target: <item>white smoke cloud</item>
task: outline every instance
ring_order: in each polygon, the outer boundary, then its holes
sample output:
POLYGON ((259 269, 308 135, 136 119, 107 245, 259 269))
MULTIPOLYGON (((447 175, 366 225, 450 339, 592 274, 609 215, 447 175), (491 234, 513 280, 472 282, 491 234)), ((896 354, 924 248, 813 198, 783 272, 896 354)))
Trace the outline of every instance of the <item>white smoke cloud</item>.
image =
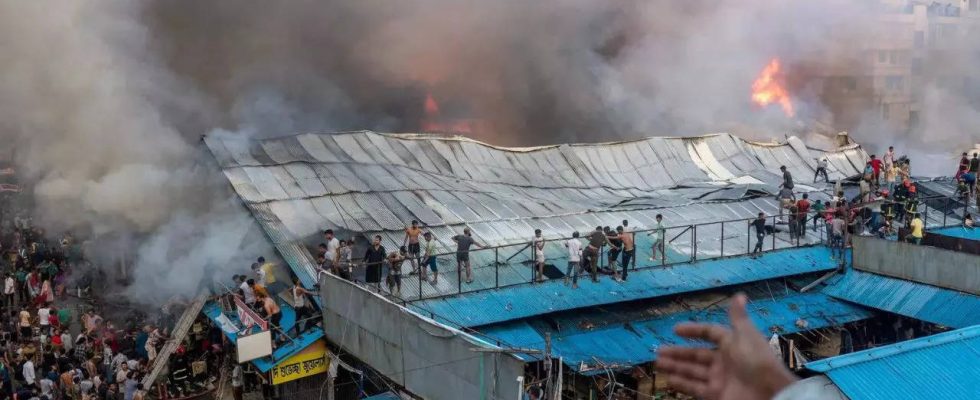
MULTIPOLYGON (((425 92, 487 123, 477 138, 504 145, 606 140, 655 135, 691 135, 743 127, 736 133, 758 132, 779 137, 798 126, 775 110, 760 110, 749 102, 750 83, 769 59, 777 56, 799 75, 794 94, 804 117, 826 114, 813 71, 844 66, 860 53, 874 27, 868 22, 874 11, 852 1, 621 1, 491 2, 426 0, 294 1, 273 4, 251 0, 194 2, 98 1, 0 2, 0 141, 15 148, 18 170, 34 184, 40 222, 54 230, 83 230, 94 236, 133 239, 135 261, 133 298, 143 290, 191 295, 209 274, 229 275, 232 268, 245 268, 253 255, 234 248, 242 211, 198 143, 199 135, 222 129, 259 137, 299 132, 362 129, 405 131, 419 129, 425 92)), ((927 85, 920 118, 931 139, 897 133, 875 120, 876 110, 864 110, 868 117, 852 134, 878 148, 894 142, 901 149, 927 148, 923 142, 942 142, 929 150, 940 153, 978 139, 972 131, 980 121, 976 92, 963 85, 927 85)), ((949 73, 970 76, 979 45, 963 40, 944 62, 949 73)))

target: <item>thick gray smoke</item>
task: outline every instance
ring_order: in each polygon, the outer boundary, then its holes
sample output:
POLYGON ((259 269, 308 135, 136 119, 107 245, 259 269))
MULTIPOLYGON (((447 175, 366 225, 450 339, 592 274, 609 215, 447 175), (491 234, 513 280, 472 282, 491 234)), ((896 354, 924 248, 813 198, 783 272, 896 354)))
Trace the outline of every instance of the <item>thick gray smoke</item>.
MULTIPOLYGON (((15 148, 19 169, 33 182, 42 222, 53 230, 83 230, 102 238, 133 238, 134 293, 191 294, 210 273, 231 275, 224 267, 244 268, 250 255, 233 249, 236 227, 244 225, 238 206, 201 151, 198 136, 219 129, 260 136, 338 130, 418 131, 426 114, 424 99, 428 93, 438 100, 442 116, 476 119, 474 137, 505 145, 624 139, 655 135, 691 135, 730 129, 740 134, 781 137, 800 127, 775 107, 761 109, 749 101, 749 86, 770 58, 779 57, 790 72, 789 81, 801 121, 832 121, 817 78, 858 58, 873 29, 873 10, 850 0, 809 1, 622 1, 562 0, 553 2, 416 0, 396 2, 383 0, 262 2, 253 0, 220 0, 203 2, 71 1, 52 5, 25 1, 0 3, 0 141, 15 148)), ((857 110, 868 115, 851 134, 860 140, 917 149, 939 137, 945 146, 971 145, 978 137, 970 131, 980 122, 975 91, 955 85, 928 85, 919 119, 929 136, 898 133, 876 120, 877 109, 857 110)), ((944 72, 969 75, 968 66, 976 65, 977 43, 954 43, 944 72)))

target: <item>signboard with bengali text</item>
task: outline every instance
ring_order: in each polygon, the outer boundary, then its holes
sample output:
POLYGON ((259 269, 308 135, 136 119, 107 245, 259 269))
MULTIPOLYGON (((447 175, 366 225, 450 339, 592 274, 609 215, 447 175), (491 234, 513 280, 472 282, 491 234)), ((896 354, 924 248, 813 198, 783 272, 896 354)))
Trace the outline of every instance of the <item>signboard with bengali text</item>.
POLYGON ((261 330, 268 330, 268 323, 263 319, 256 312, 243 302, 239 296, 234 296, 236 307, 238 317, 242 325, 243 329, 247 329, 257 324, 261 330))
POLYGON ((329 363, 325 341, 321 339, 315 342, 299 353, 277 364, 270 372, 272 376, 272 383, 276 385, 311 376, 323 373, 328 370, 329 363))

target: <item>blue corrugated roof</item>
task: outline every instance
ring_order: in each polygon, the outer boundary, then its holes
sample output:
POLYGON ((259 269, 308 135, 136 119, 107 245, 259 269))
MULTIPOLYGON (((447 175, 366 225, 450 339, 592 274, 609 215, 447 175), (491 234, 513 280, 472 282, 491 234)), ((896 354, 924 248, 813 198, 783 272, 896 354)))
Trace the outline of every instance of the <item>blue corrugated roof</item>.
MULTIPOLYGON (((320 338, 324 337, 324 333, 320 327, 314 327, 305 331, 300 335, 280 346, 274 350, 272 356, 251 361, 261 372, 266 372, 278 363, 298 353, 320 338)), ((220 306, 214 302, 207 302, 202 311, 205 315, 217 324, 232 343, 236 343, 239 327, 237 317, 223 313, 220 306)), ((293 308, 280 303, 283 314, 282 322, 286 322, 288 311, 291 322, 296 318, 293 308)), ((288 332, 292 327, 292 322, 280 325, 288 332)))
MULTIPOLYGON (((570 329, 552 333, 552 350, 555 355, 562 357, 571 368, 579 371, 582 363, 593 367, 598 359, 604 364, 625 367, 655 360, 655 350, 661 346, 688 342, 674 334, 673 328, 677 323, 689 321, 727 323, 727 312, 722 308, 716 307, 706 310, 680 312, 652 319, 631 321, 627 324, 620 323, 589 330, 576 327, 574 323, 557 323, 570 329)), ((868 318, 874 314, 869 310, 833 299, 821 293, 794 293, 771 299, 761 299, 750 302, 749 307, 750 316, 761 331, 771 334, 773 328, 781 334, 785 334, 831 326, 868 318), (796 326, 796 321, 802 318, 808 324, 802 329, 796 326)), ((543 349, 544 339, 543 333, 528 321, 516 321, 478 329, 484 334, 510 346, 543 349)))
POLYGON ((900 279, 854 270, 850 270, 845 275, 831 279, 828 286, 822 291, 831 296, 855 303, 909 317, 956 328, 960 328, 980 324, 980 297, 965 293, 900 279))
POLYGON ((365 398, 361 400, 401 400, 401 397, 394 393, 390 391, 365 398))
POLYGON ((658 297, 765 280, 780 277, 835 269, 828 247, 819 246, 781 250, 767 253, 756 259, 744 256, 704 261, 661 268, 644 269, 630 272, 628 281, 619 282, 603 277, 597 284, 585 279, 576 290, 557 280, 535 285, 530 284, 414 302, 408 305, 423 314, 435 313, 436 318, 453 325, 472 327, 518 319, 553 312, 658 297))
POLYGON ((971 327, 809 363, 805 366, 812 371, 824 373, 852 400, 932 399, 980 399, 980 326, 971 327))
POLYGON ((980 241, 980 228, 967 228, 960 226, 931 230, 928 232, 932 233, 975 241, 980 241))

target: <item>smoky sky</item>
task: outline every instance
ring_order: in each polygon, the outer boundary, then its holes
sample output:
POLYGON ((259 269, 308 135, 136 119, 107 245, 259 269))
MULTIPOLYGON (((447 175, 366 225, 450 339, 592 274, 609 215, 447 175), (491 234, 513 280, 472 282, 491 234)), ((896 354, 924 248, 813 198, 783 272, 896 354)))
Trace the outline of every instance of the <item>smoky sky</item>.
MULTIPOLYGON (((166 281, 167 291, 179 292, 201 280, 204 269, 243 268, 227 250, 242 223, 237 204, 198 140, 202 135, 217 131, 262 137, 297 133, 368 129, 387 132, 417 132, 425 115, 424 98, 430 94, 439 101, 442 117, 478 120, 472 136, 497 145, 524 145, 619 140, 661 135, 684 136, 728 130, 754 139, 779 138, 806 129, 809 120, 831 121, 818 78, 835 69, 846 75, 857 60, 868 58, 868 39, 881 34, 871 22, 878 11, 854 1, 697 0, 591 1, 298 0, 279 3, 250 0, 192 2, 95 0, 48 3, 21 1, 0 3, 0 141, 12 150, 21 178, 31 183, 41 224, 55 231, 71 229, 134 241, 136 281, 166 281), (776 56, 786 65, 799 121, 787 118, 777 107, 760 108, 749 101, 750 86, 761 69, 776 56)), ((854 112, 864 116, 851 134, 874 150, 893 143, 901 151, 928 150, 945 157, 955 148, 977 142, 977 91, 957 80, 937 79, 945 84, 925 84, 919 132, 901 132, 877 120, 878 108, 858 105, 854 112)), ((951 40, 935 75, 969 78, 980 44, 951 40)))

